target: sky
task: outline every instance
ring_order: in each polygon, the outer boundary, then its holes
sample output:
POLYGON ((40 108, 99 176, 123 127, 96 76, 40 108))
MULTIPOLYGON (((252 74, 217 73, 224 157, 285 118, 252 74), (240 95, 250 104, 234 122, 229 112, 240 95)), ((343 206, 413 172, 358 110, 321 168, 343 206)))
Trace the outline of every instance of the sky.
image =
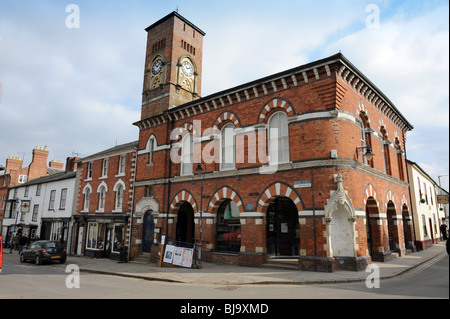
POLYGON ((437 0, 422 1, 396 0, 315 0, 244 1, 188 0, 139 0, 117 1, 95 0, 0 0, 0 165, 5 165, 8 156, 22 157, 25 167, 30 163, 35 146, 48 146, 50 160, 64 160, 70 156, 87 156, 111 147, 138 139, 138 128, 132 124, 140 119, 146 40, 145 28, 177 9, 179 13, 205 32, 203 56, 202 97, 341 52, 387 96, 415 129, 407 133, 406 154, 408 159, 418 164, 437 182, 449 190, 449 2, 437 0))

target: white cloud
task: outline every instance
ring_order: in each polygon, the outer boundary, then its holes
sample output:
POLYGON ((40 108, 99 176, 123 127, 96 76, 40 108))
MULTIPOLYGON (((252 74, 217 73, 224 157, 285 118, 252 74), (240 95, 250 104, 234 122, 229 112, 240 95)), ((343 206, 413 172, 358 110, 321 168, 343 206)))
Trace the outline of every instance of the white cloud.
POLYGON ((448 13, 439 8, 414 18, 406 18, 402 15, 397 15, 381 23, 378 29, 364 29, 343 38, 329 45, 325 51, 334 52, 339 49, 388 96, 402 113, 414 126, 419 127, 425 125, 448 127, 448 123, 449 49, 448 13))

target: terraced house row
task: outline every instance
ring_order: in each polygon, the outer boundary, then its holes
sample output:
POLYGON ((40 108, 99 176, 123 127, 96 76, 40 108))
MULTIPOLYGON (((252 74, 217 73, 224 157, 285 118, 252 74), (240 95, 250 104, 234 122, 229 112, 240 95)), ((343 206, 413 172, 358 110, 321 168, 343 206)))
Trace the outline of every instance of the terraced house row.
MULTIPOLYGON (((144 258, 157 263, 162 242, 184 246, 201 245, 201 260, 259 267, 269 260, 290 259, 302 270, 331 271, 342 269, 362 270, 374 260, 385 261, 416 249, 413 216, 406 157, 406 135, 413 127, 390 100, 341 53, 204 97, 201 96, 203 41, 205 32, 174 11, 147 28, 147 38, 141 112, 141 119, 132 124, 139 128, 138 140, 77 160, 77 172, 74 178, 75 197, 69 244, 74 254, 116 258, 122 248, 127 247, 130 259, 144 258)), ((434 224, 440 224, 442 217, 437 215, 434 224)))

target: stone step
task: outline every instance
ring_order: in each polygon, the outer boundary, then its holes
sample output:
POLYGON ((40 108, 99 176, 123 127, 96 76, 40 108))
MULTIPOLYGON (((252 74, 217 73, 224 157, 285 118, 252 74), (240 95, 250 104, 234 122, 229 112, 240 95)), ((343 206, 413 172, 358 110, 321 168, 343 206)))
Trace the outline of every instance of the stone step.
POLYGON ((271 259, 268 259, 267 262, 262 265, 262 267, 269 268, 287 269, 294 270, 299 270, 299 266, 298 259, 290 259, 275 258, 271 259))
POLYGON ((131 261, 130 261, 131 263, 148 264, 150 263, 150 253, 142 253, 142 254, 138 256, 138 257, 131 261))

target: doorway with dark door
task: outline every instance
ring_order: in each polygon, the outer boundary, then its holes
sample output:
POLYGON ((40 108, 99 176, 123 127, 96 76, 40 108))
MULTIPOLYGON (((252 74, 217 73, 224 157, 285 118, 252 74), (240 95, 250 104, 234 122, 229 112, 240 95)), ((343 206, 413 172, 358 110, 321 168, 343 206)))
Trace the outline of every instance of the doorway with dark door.
POLYGON ((195 234, 194 213, 193 209, 190 203, 186 202, 179 208, 176 227, 176 240, 178 245, 182 246, 186 246, 193 243, 195 234))
POLYGON ((300 234, 297 209, 292 200, 286 197, 277 197, 269 206, 267 212, 267 234, 266 238, 267 246, 267 252, 270 257, 283 257, 298 256, 300 238, 300 234))
POLYGON ((142 251, 145 252, 150 253, 153 242, 154 224, 154 219, 151 209, 144 214, 143 222, 142 243, 142 251))

